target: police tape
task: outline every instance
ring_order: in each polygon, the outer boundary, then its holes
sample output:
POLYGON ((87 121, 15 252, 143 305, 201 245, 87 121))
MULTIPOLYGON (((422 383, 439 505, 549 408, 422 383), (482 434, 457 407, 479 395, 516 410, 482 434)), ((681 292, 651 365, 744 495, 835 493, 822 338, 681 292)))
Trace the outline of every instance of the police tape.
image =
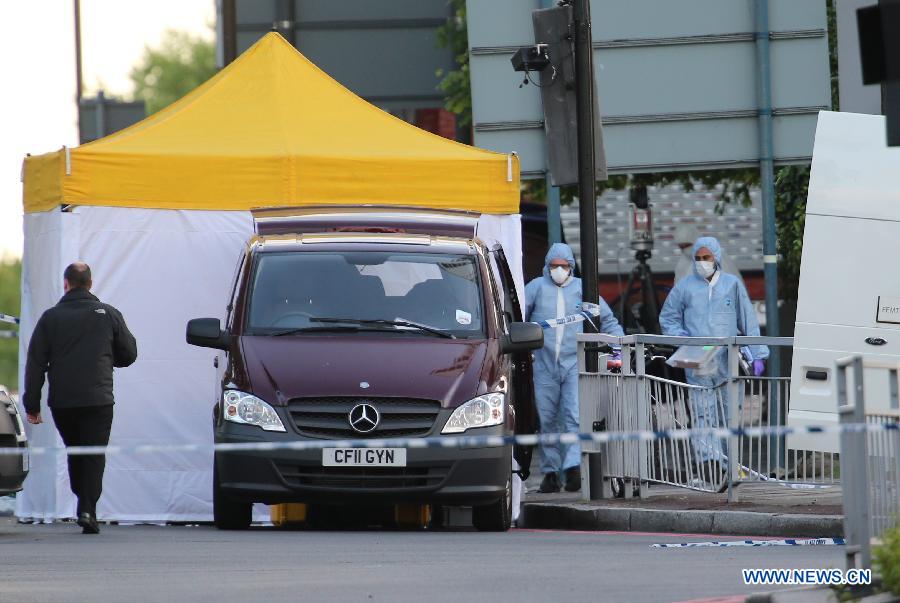
POLYGON ((586 302, 580 304, 581 310, 579 313, 568 315, 560 318, 536 321, 542 328, 555 328, 585 321, 591 321, 592 319, 601 315, 601 309, 599 305, 586 302))
POLYGON ((20 318, 0 313, 0 322, 18 325, 20 324, 20 318))
POLYGON ((0 448, 0 455, 30 454, 35 455, 64 452, 70 455, 92 455, 130 452, 138 454, 166 452, 258 452, 315 450, 339 448, 407 448, 412 449, 435 448, 486 448, 516 445, 524 446, 589 443, 602 444, 617 442, 647 442, 657 440, 685 440, 691 438, 716 438, 782 436, 804 434, 866 433, 888 431, 900 432, 900 423, 849 423, 851 424, 816 426, 780 426, 737 428, 698 428, 670 431, 621 431, 478 436, 443 436, 394 438, 293 440, 260 442, 141 444, 94 446, 50 447, 44 446, 0 448))
POLYGON ((761 540, 723 541, 698 542, 684 543, 665 543, 651 544, 649 548, 694 548, 717 547, 757 547, 780 546, 821 546, 834 545, 841 546, 846 544, 844 538, 816 538, 812 539, 783 539, 761 540))

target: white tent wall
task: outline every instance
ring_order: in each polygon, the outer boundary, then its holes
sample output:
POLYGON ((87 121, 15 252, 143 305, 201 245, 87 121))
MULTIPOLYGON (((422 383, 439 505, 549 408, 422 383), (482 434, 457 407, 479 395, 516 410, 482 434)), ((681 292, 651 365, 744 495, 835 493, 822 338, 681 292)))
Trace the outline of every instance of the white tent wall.
MULTIPOLYGON (((110 445, 212 443, 212 412, 216 387, 215 351, 186 345, 184 337, 186 321, 198 317, 223 317, 238 254, 253 232, 252 216, 246 211, 184 211, 81 206, 64 213, 58 210, 26 215, 23 273, 20 373, 24 372, 26 346, 38 317, 62 297, 62 271, 71 261, 84 260, 92 267, 95 295, 121 310, 138 343, 138 359, 132 367, 115 370, 116 407, 110 445)), ((99 518, 122 521, 207 521, 212 519, 212 459, 210 453, 137 453, 125 451, 108 455, 99 518)), ((45 520, 74 517, 75 501, 69 489, 65 457, 35 456, 23 493, 18 497, 16 513, 18 517, 45 520)), ((479 223, 478 236, 489 245, 500 242, 510 260, 517 286, 523 291, 520 215, 483 215, 479 223)), ((61 446, 47 408, 45 387, 43 404, 45 425, 28 427, 31 445, 61 446)), ((265 510, 258 508, 257 517, 263 519, 265 510)))
POLYGON ((478 237, 490 247, 497 243, 501 244, 510 266, 520 303, 524 303, 524 290, 523 253, 521 227, 521 215, 504 215, 482 214, 479 219, 477 230, 478 237))
MULTIPOLYGON (((57 211, 24 215, 25 240, 21 288, 21 308, 19 366, 19 382, 23 389, 27 344, 36 322, 44 310, 55 304, 63 294, 62 272, 66 266, 78 257, 78 215, 57 211)), ((16 516, 37 521, 51 521, 60 516, 74 516, 75 500, 69 488, 65 456, 61 453, 53 457, 47 455, 32 458, 24 490, 16 496, 16 516)), ((50 412, 44 405, 43 411, 44 425, 36 426, 24 423, 30 446, 58 448, 63 444, 54 426, 50 412)), ((43 389, 43 399, 46 400, 47 388, 46 382, 43 389)))

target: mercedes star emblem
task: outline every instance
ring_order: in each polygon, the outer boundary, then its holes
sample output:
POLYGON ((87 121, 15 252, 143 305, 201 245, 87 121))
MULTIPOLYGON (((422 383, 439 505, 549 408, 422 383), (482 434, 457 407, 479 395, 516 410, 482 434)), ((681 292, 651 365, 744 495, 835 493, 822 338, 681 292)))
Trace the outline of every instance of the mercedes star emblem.
POLYGON ((380 420, 380 416, 376 408, 370 404, 366 403, 360 403, 352 408, 348 415, 348 419, 351 427, 356 431, 360 433, 368 433, 374 430, 377 426, 380 420))

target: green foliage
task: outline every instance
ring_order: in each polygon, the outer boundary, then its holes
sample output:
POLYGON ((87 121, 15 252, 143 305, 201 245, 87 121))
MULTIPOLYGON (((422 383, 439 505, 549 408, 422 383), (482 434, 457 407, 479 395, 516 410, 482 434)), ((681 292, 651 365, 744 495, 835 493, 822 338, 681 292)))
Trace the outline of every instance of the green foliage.
POLYGON ((900 595, 900 525, 888 531, 883 535, 881 544, 873 549, 873 565, 876 572, 880 575, 884 589, 896 595, 900 595))
POLYGON ((145 101, 148 115, 156 112, 177 100, 204 82, 216 73, 215 46, 213 42, 185 32, 167 29, 159 48, 145 47, 141 60, 131 71, 130 75, 134 88, 134 97, 145 101))
MULTIPOLYGON (((623 190, 631 186, 641 185, 648 186, 663 186, 675 183, 681 184, 687 192, 694 191, 698 183, 710 188, 720 185, 724 186, 717 201, 717 210, 721 212, 728 202, 739 202, 746 206, 751 204, 750 192, 752 188, 759 185, 759 172, 752 169, 740 170, 714 170, 691 172, 672 172, 624 175, 610 175, 607 180, 595 183, 598 196, 607 190, 623 190)), ((545 179, 523 181, 523 200, 543 203, 546 196, 546 183, 545 179)), ((560 187, 561 204, 568 205, 578 196, 576 184, 560 187)))
POLYGON ((447 72, 441 69, 437 70, 436 75, 442 78, 437 88, 445 94, 445 108, 457 116, 458 126, 467 127, 472 124, 472 112, 467 29, 465 0, 450 0, 452 15, 437 31, 437 45, 441 48, 449 48, 453 53, 458 68, 447 72))
MULTIPOLYGON (((16 316, 19 316, 20 304, 21 260, 0 261, 0 313, 16 316)), ((18 388, 18 338, 0 338, 0 383, 13 390, 18 388)), ((0 330, 18 330, 15 325, 0 323, 0 330)))
POLYGON ((797 300, 807 197, 810 173, 809 166, 788 166, 777 172, 775 184, 776 193, 775 208, 776 218, 777 252, 779 256, 778 275, 780 298, 788 300, 797 300))

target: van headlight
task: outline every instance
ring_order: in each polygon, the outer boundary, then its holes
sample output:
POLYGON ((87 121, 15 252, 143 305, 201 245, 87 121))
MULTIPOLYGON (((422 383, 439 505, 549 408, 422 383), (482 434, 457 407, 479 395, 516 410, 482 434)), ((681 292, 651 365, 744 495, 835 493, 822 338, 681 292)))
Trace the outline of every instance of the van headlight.
POLYGON ((484 427, 504 424, 504 393, 489 393, 470 400, 455 409, 442 430, 442 434, 462 433, 471 428, 484 427))
POLYGON ((223 393, 223 416, 226 421, 242 424, 255 425, 267 431, 286 432, 281 420, 273 408, 266 402, 250 394, 235 390, 228 390, 223 393))

